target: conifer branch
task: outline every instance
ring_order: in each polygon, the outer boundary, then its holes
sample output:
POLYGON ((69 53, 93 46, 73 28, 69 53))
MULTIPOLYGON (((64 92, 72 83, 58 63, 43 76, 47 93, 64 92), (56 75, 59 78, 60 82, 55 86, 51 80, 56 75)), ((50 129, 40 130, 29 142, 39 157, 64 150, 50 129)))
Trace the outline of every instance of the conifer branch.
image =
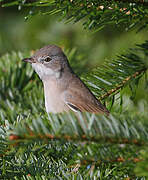
POLYGON ((93 143, 91 142, 100 143, 117 144, 131 144, 139 146, 144 146, 148 144, 148 142, 147 141, 143 141, 138 139, 132 139, 122 138, 107 137, 103 136, 103 137, 92 136, 86 137, 86 135, 79 136, 77 135, 68 135, 64 134, 60 135, 46 134, 33 134, 32 132, 32 135, 24 134, 20 136, 19 135, 11 134, 9 137, 10 140, 15 142, 16 143, 15 145, 17 146, 19 142, 23 142, 25 140, 31 140, 32 142, 33 138, 35 140, 43 140, 43 141, 48 139, 50 141, 65 141, 78 142, 93 143))
POLYGON ((100 160, 98 161, 92 160, 94 159, 89 159, 81 160, 80 163, 80 167, 82 165, 86 165, 93 164, 97 166, 98 166, 102 163, 106 163, 104 164, 111 163, 116 163, 114 162, 121 163, 125 163, 129 162, 136 163, 144 161, 143 160, 139 158, 130 158, 126 159, 123 157, 118 157, 115 159, 112 158, 108 159, 110 158, 100 160))
POLYGON ((128 83, 128 81, 129 81, 134 78, 134 79, 138 77, 140 75, 146 72, 147 68, 145 68, 136 72, 132 75, 124 79, 121 84, 120 84, 116 87, 115 88, 110 90, 106 93, 97 99, 101 100, 104 99, 113 94, 119 93, 118 92, 119 88, 120 89, 128 83))
POLYGON ((131 49, 128 53, 124 55, 118 56, 118 58, 112 61, 113 62, 107 61, 101 66, 93 70, 89 73, 85 74, 82 74, 82 79, 88 86, 91 89, 95 96, 97 96, 99 100, 101 100, 118 93, 120 88, 126 87, 127 84, 134 83, 135 81, 135 85, 137 83, 136 79, 143 77, 147 70, 147 63, 146 61, 147 57, 148 45, 148 41, 146 41, 146 42, 142 44, 137 46, 135 49, 131 49))
POLYGON ((64 1, 59 0, 55 0, 51 1, 47 0, 43 0, 31 1, 33 0, 24 1, 14 0, 10 2, 8 1, 1 0, 2 2, 2 6, 4 7, 11 6, 15 5, 19 7, 20 10, 23 6, 27 6, 29 10, 30 8, 30 13, 24 18, 27 19, 37 14, 48 15, 59 14, 63 17, 61 19, 66 18, 64 19, 68 22, 72 21, 75 23, 79 21, 84 20, 83 27, 92 30, 98 30, 98 31, 108 24, 116 24, 125 25, 127 30, 134 27, 138 27, 138 30, 140 30, 147 27, 148 22, 147 19, 148 15, 147 10, 147 6, 148 2, 145 0, 113 0, 115 1, 107 0, 103 1, 89 0, 88 1, 84 0, 76 0, 78 1, 72 0, 62 0, 64 1))

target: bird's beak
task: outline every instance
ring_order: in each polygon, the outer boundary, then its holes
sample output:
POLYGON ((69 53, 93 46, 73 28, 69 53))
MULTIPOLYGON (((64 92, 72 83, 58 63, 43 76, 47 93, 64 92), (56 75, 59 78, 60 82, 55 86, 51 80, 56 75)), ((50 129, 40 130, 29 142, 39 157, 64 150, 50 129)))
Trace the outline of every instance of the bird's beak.
POLYGON ((22 61, 31 63, 35 63, 35 60, 32 58, 25 58, 23 59, 22 60, 22 61))

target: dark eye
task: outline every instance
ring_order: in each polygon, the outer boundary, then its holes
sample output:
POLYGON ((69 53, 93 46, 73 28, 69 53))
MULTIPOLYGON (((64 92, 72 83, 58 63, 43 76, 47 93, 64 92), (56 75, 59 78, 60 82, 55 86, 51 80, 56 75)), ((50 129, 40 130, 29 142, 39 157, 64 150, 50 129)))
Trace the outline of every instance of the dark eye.
POLYGON ((46 62, 48 62, 52 60, 50 59, 52 58, 48 57, 43 60, 46 62))

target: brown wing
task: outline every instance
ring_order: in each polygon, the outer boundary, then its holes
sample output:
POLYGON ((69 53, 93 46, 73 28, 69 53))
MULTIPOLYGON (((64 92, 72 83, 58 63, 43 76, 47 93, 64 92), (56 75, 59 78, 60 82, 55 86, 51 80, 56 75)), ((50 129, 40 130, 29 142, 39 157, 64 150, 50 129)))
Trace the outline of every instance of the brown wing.
POLYGON ((106 113, 108 116, 109 112, 103 105, 102 105, 100 101, 96 99, 96 98, 85 85, 79 78, 75 76, 70 83, 68 88, 67 91, 64 92, 64 96, 65 102, 72 110, 77 111, 79 111, 78 110, 83 112, 85 111, 95 113, 106 113))

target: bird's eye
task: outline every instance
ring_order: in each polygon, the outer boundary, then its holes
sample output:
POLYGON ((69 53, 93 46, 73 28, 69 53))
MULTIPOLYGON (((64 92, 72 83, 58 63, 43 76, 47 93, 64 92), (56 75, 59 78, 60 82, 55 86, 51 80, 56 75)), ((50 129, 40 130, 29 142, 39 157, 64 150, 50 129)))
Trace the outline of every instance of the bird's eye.
POLYGON ((52 60, 50 59, 52 58, 48 57, 43 60, 46 62, 48 62, 52 60))

